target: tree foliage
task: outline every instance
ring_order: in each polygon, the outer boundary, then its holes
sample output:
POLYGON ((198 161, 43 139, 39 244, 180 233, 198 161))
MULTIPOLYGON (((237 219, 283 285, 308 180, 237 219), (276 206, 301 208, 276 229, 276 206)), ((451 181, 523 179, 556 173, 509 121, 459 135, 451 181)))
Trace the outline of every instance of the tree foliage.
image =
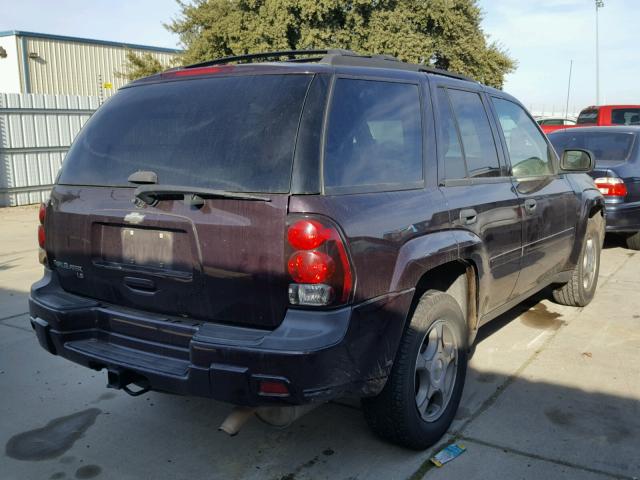
POLYGON ((515 69, 516 64, 502 47, 488 39, 481 29, 482 12, 476 0, 198 0, 186 2, 178 1, 181 11, 178 17, 165 27, 178 34, 185 50, 181 60, 185 65, 223 56, 275 50, 322 48, 346 48, 362 53, 383 53, 392 55, 406 61, 423 63, 467 75, 489 85, 501 87, 505 75, 515 69))
POLYGON ((128 80, 132 80, 154 74, 164 70, 178 63, 179 59, 170 64, 164 64, 150 53, 146 52, 140 54, 128 49, 126 53, 126 62, 125 71, 115 73, 119 76, 128 80))

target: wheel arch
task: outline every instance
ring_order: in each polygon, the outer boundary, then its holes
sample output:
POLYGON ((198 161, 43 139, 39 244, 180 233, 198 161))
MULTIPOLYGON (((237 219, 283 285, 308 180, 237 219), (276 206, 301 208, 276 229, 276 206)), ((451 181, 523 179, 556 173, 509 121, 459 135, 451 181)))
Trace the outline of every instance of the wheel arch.
POLYGON ((473 262, 460 259, 456 259, 439 265, 423 273, 416 283, 410 309, 407 316, 405 329, 410 322, 415 309, 424 293, 430 290, 436 290, 444 292, 452 296, 461 308, 467 327, 467 346, 472 345, 476 335, 478 326, 478 279, 476 266, 473 262))
POLYGON ((576 226, 576 232, 573 250, 572 250, 569 263, 573 267, 577 264, 583 245, 588 222, 592 218, 597 214, 601 214, 606 224, 606 211, 604 199, 598 191, 594 190, 586 190, 582 193, 583 199, 579 219, 576 226))

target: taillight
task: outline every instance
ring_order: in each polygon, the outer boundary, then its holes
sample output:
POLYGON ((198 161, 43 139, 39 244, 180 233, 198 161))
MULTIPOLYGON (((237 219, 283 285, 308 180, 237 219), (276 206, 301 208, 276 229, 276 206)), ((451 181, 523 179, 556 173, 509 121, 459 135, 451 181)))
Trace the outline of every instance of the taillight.
POLYGON ((311 283, 313 284, 322 283, 331 278, 335 270, 334 261, 330 256, 322 252, 314 251, 297 251, 290 256, 288 263, 288 270, 293 280, 299 283, 311 283))
POLYGON ((41 203, 39 209, 38 217, 39 219, 40 224, 43 225, 45 220, 46 212, 46 207, 45 203, 41 203))
POLYGON ((259 395, 266 396, 285 397, 290 395, 289 389, 286 383, 282 381, 276 380, 263 380, 259 382, 259 387, 258 391, 259 395))
POLYGON ((45 247, 46 240, 45 225, 44 227, 46 216, 46 203, 41 203, 38 214, 39 223, 37 231, 38 242, 39 246, 39 262, 45 265, 47 261, 45 247))
POLYGON ((353 288, 353 274, 345 244, 337 226, 327 219, 311 218, 298 218, 290 219, 287 232, 287 271, 294 282, 289 285, 289 302, 293 305, 317 306, 338 305, 346 303, 350 298, 353 288))
POLYGON ((39 225, 38 228, 38 241, 40 248, 44 249, 46 237, 45 236, 45 230, 43 225, 39 225))
POLYGON ((621 178, 613 177, 603 177, 595 179, 595 183, 597 187, 604 196, 611 196, 622 197, 626 196, 628 192, 626 186, 624 182, 621 178))

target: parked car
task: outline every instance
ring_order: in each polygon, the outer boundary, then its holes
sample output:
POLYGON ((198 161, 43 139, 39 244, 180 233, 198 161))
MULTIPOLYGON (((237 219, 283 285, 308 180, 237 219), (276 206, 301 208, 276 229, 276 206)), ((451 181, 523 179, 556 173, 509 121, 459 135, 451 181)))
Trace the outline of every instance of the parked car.
POLYGON ((568 126, 576 126, 576 120, 574 119, 558 117, 542 117, 535 120, 540 126, 543 131, 548 134, 549 133, 556 130, 565 128, 568 126))
POLYGON ((458 75, 381 56, 361 56, 347 51, 315 51, 309 59, 298 53, 247 55, 179 68, 130 83, 111 98, 93 115, 71 146, 49 200, 40 210, 39 240, 45 276, 32 287, 29 301, 31 322, 41 345, 48 351, 95 370, 107 369, 108 386, 136 394, 153 390, 208 397, 238 405, 222 427, 235 434, 250 411, 282 426, 308 407, 350 394, 361 397, 366 419, 376 433, 393 442, 419 450, 433 444, 445 433, 456 413, 464 385, 468 354, 479 327, 550 284, 559 303, 576 306, 588 305, 596 289, 603 232, 603 197, 586 174, 593 164, 587 151, 569 150, 560 159, 523 106, 514 97, 458 75), (299 61, 259 62, 281 56, 299 61))
POLYGON ((640 105, 603 105, 599 106, 591 106, 584 109, 580 112, 577 121, 577 126, 602 126, 625 125, 640 125, 640 105))
POLYGON ((606 231, 625 235, 628 248, 640 251, 640 127, 629 126, 627 127, 597 127, 574 129, 555 132, 549 138, 559 154, 566 149, 585 149, 592 152, 597 167, 591 172, 596 184, 605 197, 606 207, 606 231))

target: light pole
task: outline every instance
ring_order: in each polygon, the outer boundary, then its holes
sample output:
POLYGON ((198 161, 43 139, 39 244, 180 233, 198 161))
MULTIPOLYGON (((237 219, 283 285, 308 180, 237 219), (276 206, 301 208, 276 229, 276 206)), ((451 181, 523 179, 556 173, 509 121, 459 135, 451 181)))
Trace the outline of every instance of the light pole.
POLYGON ((598 17, 599 9, 604 7, 604 0, 595 0, 596 14, 596 105, 600 105, 600 79, 599 56, 599 26, 598 17))

